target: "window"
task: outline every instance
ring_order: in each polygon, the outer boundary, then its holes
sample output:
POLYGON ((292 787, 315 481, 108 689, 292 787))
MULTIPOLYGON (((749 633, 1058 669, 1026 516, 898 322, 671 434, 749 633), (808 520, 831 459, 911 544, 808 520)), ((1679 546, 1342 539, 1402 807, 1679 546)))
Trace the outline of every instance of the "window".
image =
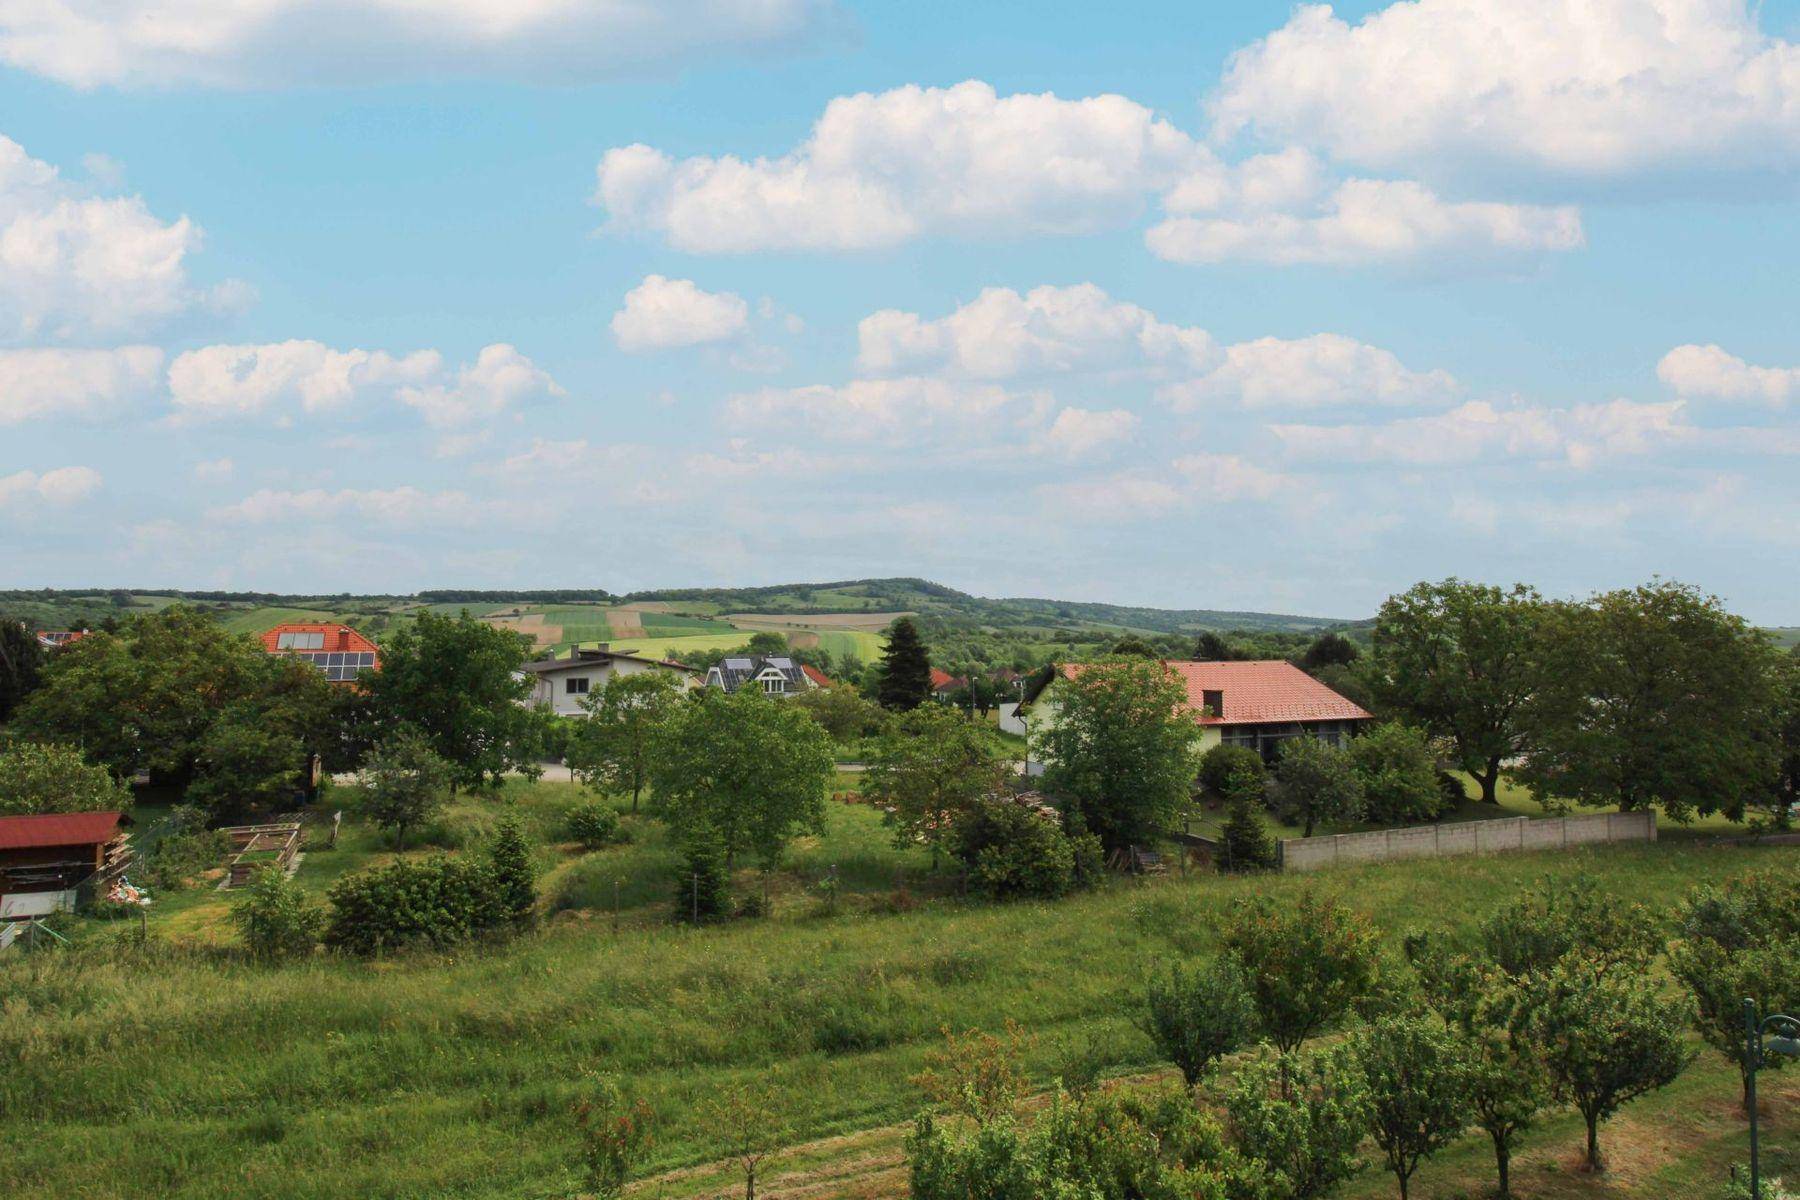
POLYGON ((785 688, 785 680, 781 678, 767 678, 762 681, 765 693, 768 694, 780 694, 784 692, 785 688))
POLYGON ((565 694, 577 695, 589 693, 590 679, 586 677, 570 677, 565 680, 565 694))

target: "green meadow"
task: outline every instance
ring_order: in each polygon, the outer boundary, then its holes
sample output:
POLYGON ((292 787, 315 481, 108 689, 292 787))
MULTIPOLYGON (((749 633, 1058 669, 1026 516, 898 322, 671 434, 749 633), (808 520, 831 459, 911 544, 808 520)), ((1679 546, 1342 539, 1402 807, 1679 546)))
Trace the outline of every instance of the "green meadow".
MULTIPOLYGON (((576 1141, 567 1108, 590 1072, 616 1073, 652 1106, 657 1128, 643 1196, 712 1195, 728 1184, 719 1134, 698 1113, 724 1083, 772 1077, 793 1149, 768 1190, 818 1196, 903 1196, 898 1138, 921 1100, 910 1081, 947 1028, 1020 1026, 1031 1035, 1025 1062, 1041 1084, 1080 1057, 1125 1078, 1162 1069, 1136 1024, 1144 973, 1158 960, 1208 954, 1233 899, 1323 887, 1372 915, 1394 953, 1408 927, 1468 928, 1502 900, 1548 877, 1588 873, 1607 894, 1665 911, 1685 889, 1792 853, 1676 840, 1579 852, 1418 861, 1297 877, 1234 878, 1179 872, 1049 904, 989 905, 961 897, 955 875, 933 872, 923 852, 894 850, 876 813, 856 803, 832 803, 825 836, 803 839, 768 881, 744 868, 733 883, 740 895, 767 888, 773 915, 694 930, 671 923, 674 853, 653 818, 626 816, 631 844, 586 854, 562 840, 562 813, 582 795, 573 785, 510 781, 498 797, 461 797, 410 855, 476 846, 505 809, 520 814, 537 846, 545 920, 519 939, 365 962, 320 955, 302 964, 260 966, 237 950, 225 896, 207 887, 158 897, 143 946, 129 922, 75 921, 72 948, 10 955, 0 975, 0 1109, 26 1130, 0 1159, 0 1186, 7 1194, 64 1197, 528 1197, 573 1195, 576 1141), (841 882, 833 905, 816 885, 830 873, 841 882)), ((1575 1174, 1578 1120, 1560 1114, 1529 1140, 1522 1196, 1695 1196, 1744 1151, 1733 1069, 1708 1051, 1673 1089, 1634 1104, 1617 1124, 1614 1172, 1600 1181, 1575 1174)), ((312 845, 297 877, 310 891, 393 854, 354 814, 355 789, 339 789, 325 803, 352 813, 336 850, 312 845)), ((1468 1137, 1417 1176, 1415 1196, 1474 1196, 1485 1183, 1486 1145, 1468 1137)), ((1766 1154, 1797 1170, 1793 1084, 1771 1080, 1766 1154)), ((1391 1195, 1391 1179, 1370 1173, 1345 1195, 1391 1195)))

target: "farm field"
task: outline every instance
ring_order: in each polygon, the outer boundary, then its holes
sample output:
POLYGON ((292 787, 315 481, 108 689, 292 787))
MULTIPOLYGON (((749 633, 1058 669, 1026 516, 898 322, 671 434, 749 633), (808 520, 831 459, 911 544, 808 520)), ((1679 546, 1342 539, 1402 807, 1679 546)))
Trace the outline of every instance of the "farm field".
MULTIPOLYGON (((1210 952, 1220 920, 1235 898, 1324 887, 1373 915, 1392 952, 1410 926, 1465 927, 1539 878, 1588 872, 1608 894, 1666 909, 1685 889, 1792 853, 1672 842, 1576 852, 1420 861, 1295 877, 1233 879, 1197 873, 1110 886, 1057 904, 986 905, 958 899, 953 876, 930 874, 923 854, 895 852, 875 812, 834 803, 825 838, 804 840, 772 883, 774 915, 696 931, 670 925, 669 849, 654 821, 627 817, 633 844, 586 855, 558 842, 561 812, 581 795, 572 785, 510 781, 499 800, 463 797, 430 835, 436 845, 472 845, 506 806, 520 813, 535 839, 549 916, 542 929, 510 943, 361 963, 324 957, 294 966, 258 967, 233 952, 225 897, 206 889, 159 897, 148 947, 98 921, 73 951, 22 955, 0 970, 0 1104, 33 1115, 34 1129, 0 1160, 0 1182, 10 1194, 70 1197, 137 1195, 518 1197, 572 1194, 576 1143, 566 1110, 589 1070, 620 1073, 655 1109, 657 1138, 640 1196, 714 1196, 727 1185, 719 1136, 696 1114, 719 1085, 771 1072, 796 1152, 775 1167, 766 1193, 813 1198, 904 1195, 897 1142, 920 1100, 910 1081, 947 1027, 999 1029, 1010 1017, 1035 1036, 1025 1058, 1040 1084, 1076 1055, 1094 1056, 1123 1077, 1161 1070, 1135 1023, 1144 973, 1156 960, 1210 952), (834 866, 845 888, 831 914, 809 885, 834 866)), ((1732 1067, 1707 1052, 1675 1087, 1632 1105, 1609 1130, 1615 1170, 1594 1180, 1574 1172, 1577 1119, 1561 1114, 1527 1140, 1519 1192, 1532 1198, 1701 1195, 1744 1150, 1732 1067)), ((1416 1197, 1478 1195, 1488 1163, 1485 1141, 1468 1137, 1416 1177, 1416 1197)), ((1799 1081, 1770 1077, 1765 1149, 1779 1171, 1800 1169, 1799 1081)), ((368 829, 351 822, 337 850, 312 849, 297 876, 311 890, 388 854, 368 829)), ((1344 1195, 1392 1195, 1392 1179, 1370 1172, 1344 1195)), ((747 870, 736 881, 740 895, 758 884, 747 870)))
POLYGON ((278 625, 286 623, 326 623, 340 620, 339 615, 329 611, 286 607, 259 607, 230 614, 221 618, 220 624, 231 632, 260 634, 278 625))

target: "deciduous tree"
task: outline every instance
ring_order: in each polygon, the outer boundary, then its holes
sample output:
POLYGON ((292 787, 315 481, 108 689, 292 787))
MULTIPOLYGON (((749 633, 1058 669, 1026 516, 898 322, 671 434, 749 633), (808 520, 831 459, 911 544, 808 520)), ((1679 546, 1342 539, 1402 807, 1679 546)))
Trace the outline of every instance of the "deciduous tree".
POLYGON ((1334 899, 1309 889, 1279 902, 1266 896, 1234 902, 1221 942, 1243 971, 1262 1032, 1285 1056, 1351 1010, 1373 988, 1377 966, 1376 934, 1368 920, 1334 899))
POLYGON ((872 747, 860 787, 864 800, 882 810, 899 847, 922 843, 930 847, 935 869, 941 852, 954 844, 956 822, 979 800, 1000 790, 1005 783, 1006 767, 996 759, 988 730, 958 710, 929 704, 899 715, 872 747))
POLYGON ((651 749, 658 729, 682 700, 682 686, 673 672, 654 669, 612 676, 600 692, 582 699, 587 718, 575 725, 567 758, 574 775, 589 787, 599 791, 630 791, 633 812, 637 812, 643 788, 649 784, 651 749))
POLYGON ((755 853, 767 867, 775 865, 788 842, 803 829, 822 833, 827 789, 835 767, 828 736, 807 715, 747 688, 729 695, 711 688, 699 692, 691 703, 678 705, 659 729, 653 745, 652 787, 677 835, 685 839, 710 830, 730 859, 741 853, 755 853))
POLYGON ((20 621, 0 617, 0 724, 4 724, 18 706, 38 685, 45 652, 35 634, 20 621))
POLYGON ((1539 799, 1635 811, 1656 807, 1678 821, 1719 811, 1738 819, 1777 774, 1773 656, 1762 634, 1725 610, 1719 600, 1684 585, 1662 582, 1598 595, 1590 603, 1553 605, 1543 623, 1541 663, 1522 713, 1524 760, 1517 773, 1539 799))
POLYGON ((1494 804, 1503 763, 1519 751, 1523 739, 1522 710, 1534 687, 1538 663, 1537 642, 1542 603, 1536 591, 1522 584, 1506 589, 1449 578, 1440 583, 1421 583, 1383 603, 1372 637, 1374 659, 1372 675, 1379 704, 1388 710, 1452 742, 1461 766, 1479 783, 1483 801, 1494 804))
POLYGON ((1153 972, 1147 984, 1144 1029, 1164 1056, 1178 1067, 1187 1086, 1194 1087, 1214 1063, 1245 1045, 1254 1026, 1255 1012, 1240 968, 1229 957, 1221 957, 1201 968, 1185 968, 1179 963, 1171 963, 1166 970, 1153 972))
POLYGON ((1386 722, 1353 741, 1348 752, 1362 790, 1364 819, 1388 825, 1418 824, 1433 821, 1441 814, 1445 797, 1438 780, 1436 764, 1429 743, 1420 731, 1398 722, 1386 722))
POLYGON ((131 808, 131 791, 103 767, 89 763, 76 747, 61 744, 20 741, 0 747, 0 816, 66 812, 121 811, 131 808))
POLYGON ((396 848, 404 850, 407 833, 430 820, 448 799, 452 780, 451 765, 434 752, 428 740, 410 725, 395 729, 367 756, 360 774, 364 792, 361 810, 379 827, 392 832, 396 848))
POLYGON ((1591 1171, 1604 1169, 1598 1139, 1598 1126, 1630 1100, 1671 1083, 1691 1060, 1683 1035, 1685 1022, 1681 1006, 1669 1003, 1647 973, 1573 954, 1525 983, 1514 1029, 1539 1049, 1557 1097, 1574 1105, 1586 1122, 1586 1164, 1591 1171))
POLYGON ((1397 1181, 1401 1200, 1408 1200, 1410 1179, 1420 1162, 1454 1140, 1468 1124, 1469 1106, 1468 1077, 1459 1045, 1441 1024, 1417 1015, 1384 1018, 1360 1031, 1354 1042, 1356 1060, 1367 1099, 1368 1129, 1397 1181))
POLYGON ((1277 812, 1284 820, 1303 825, 1303 836, 1311 837, 1318 824, 1326 822, 1353 822, 1363 815, 1364 794, 1361 781, 1347 753, 1326 742, 1304 735, 1286 740, 1282 746, 1275 773, 1274 804, 1277 812))
POLYGON ((1310 1200, 1326 1196, 1365 1167, 1357 1152, 1366 1130, 1368 1099, 1359 1068, 1348 1045, 1301 1055, 1267 1055, 1238 1069, 1223 1100, 1241 1152, 1265 1165, 1260 1183, 1275 1200, 1310 1200))
POLYGON ((425 611, 393 633, 383 646, 381 670, 367 677, 371 702, 384 727, 409 724, 423 732, 438 755, 451 763, 456 785, 471 786, 498 781, 510 769, 535 768, 543 717, 520 703, 530 694, 531 683, 520 674, 530 643, 523 635, 475 620, 467 611, 454 618, 425 611))
POLYGON ((1140 659, 1121 659, 1090 665, 1052 685, 1050 710, 1035 736, 1037 756, 1046 762, 1045 787, 1070 803, 1109 850, 1156 839, 1173 827, 1188 803, 1198 768, 1197 749, 1199 734, 1182 682, 1158 661, 1140 659))

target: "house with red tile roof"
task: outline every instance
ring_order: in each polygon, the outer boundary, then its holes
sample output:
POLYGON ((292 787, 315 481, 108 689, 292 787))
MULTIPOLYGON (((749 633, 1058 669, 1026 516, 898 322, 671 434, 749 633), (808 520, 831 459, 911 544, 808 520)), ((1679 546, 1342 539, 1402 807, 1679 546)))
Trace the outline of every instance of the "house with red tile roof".
POLYGON ((810 680, 817 687, 831 687, 836 685, 824 672, 813 666, 802 663, 800 669, 806 678, 810 680))
MULTIPOLYGON (((1201 750, 1222 744, 1246 746, 1272 762, 1284 740, 1308 736, 1342 746, 1374 720, 1373 715, 1286 660, 1259 661, 1167 661, 1162 665, 1178 678, 1186 693, 1186 706, 1201 730, 1201 750)), ((1035 727, 1054 719, 1058 681, 1077 677, 1089 664, 1067 664, 1026 707, 1026 723, 1035 727)))
POLYGON ((379 649, 372 640, 346 625, 326 623, 283 623, 264 632, 261 641, 266 652, 299 658, 312 662, 331 683, 354 683, 362 670, 379 670, 379 649))

